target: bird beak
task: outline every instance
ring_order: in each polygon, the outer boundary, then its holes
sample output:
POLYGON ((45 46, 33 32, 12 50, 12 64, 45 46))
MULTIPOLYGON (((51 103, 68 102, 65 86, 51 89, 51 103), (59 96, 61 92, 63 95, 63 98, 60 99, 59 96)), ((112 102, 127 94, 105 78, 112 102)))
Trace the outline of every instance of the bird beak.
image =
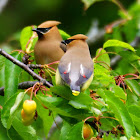
POLYGON ((67 44, 64 39, 62 42, 61 40, 61 43, 67 45, 67 44))
POLYGON ((72 90, 72 94, 75 96, 77 96, 81 93, 78 91, 72 90))

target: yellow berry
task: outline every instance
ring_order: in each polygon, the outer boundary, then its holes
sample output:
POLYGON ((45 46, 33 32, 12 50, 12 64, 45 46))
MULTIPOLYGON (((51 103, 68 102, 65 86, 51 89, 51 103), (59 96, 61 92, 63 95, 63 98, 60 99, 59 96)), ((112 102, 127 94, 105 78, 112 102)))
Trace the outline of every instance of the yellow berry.
POLYGON ((89 124, 87 124, 85 123, 83 127, 83 135, 84 139, 88 139, 92 137, 93 135, 93 131, 89 124))
POLYGON ((22 123, 26 126, 31 125, 33 123, 34 119, 28 120, 26 120, 22 119, 22 123))
POLYGON ((26 114, 33 114, 31 113, 35 112, 36 108, 36 102, 32 100, 25 100, 23 104, 23 109, 26 114))

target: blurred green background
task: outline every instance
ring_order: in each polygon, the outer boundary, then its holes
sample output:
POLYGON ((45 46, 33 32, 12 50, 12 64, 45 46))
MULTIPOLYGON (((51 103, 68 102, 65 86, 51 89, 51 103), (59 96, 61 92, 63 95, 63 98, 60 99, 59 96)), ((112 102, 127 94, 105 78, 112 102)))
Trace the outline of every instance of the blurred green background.
MULTIPOLYGON (((10 40, 10 41, 15 39, 19 37, 20 32, 25 26, 32 25, 38 25, 43 22, 47 20, 57 20, 62 22, 62 24, 58 26, 60 27, 58 28, 62 29, 68 33, 68 34, 73 35, 80 33, 86 34, 90 28, 91 25, 93 20, 97 19, 99 27, 102 28, 106 25, 119 18, 118 13, 119 8, 114 4, 111 2, 107 0, 95 3, 85 11, 84 8, 84 3, 80 0, 70 0, 72 1, 64 0, 7 0, 1 0, 0 3, 1 4, 5 2, 3 1, 7 1, 7 3, 3 9, 0 14, 0 44, 1 44, 10 40)), ((121 0, 121 2, 127 10, 127 8, 135 1, 131 0, 121 0)), ((13 47, 20 47, 18 43, 13 41, 12 44, 13 47)), ((101 43, 98 43, 97 47, 101 45, 102 45, 102 41, 101 43)))

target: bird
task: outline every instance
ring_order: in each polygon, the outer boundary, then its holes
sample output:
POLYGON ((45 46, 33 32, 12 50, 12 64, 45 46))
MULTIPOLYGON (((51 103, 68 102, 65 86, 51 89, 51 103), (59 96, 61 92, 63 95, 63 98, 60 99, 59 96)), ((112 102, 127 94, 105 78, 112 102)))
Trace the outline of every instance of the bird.
MULTIPOLYGON (((35 60, 37 64, 41 64, 42 65, 52 63, 52 62, 59 61, 64 54, 64 52, 60 47, 60 43, 61 45, 62 38, 57 27, 60 23, 59 21, 45 21, 36 28, 32 29, 37 33, 38 36, 38 40, 34 48, 34 52, 35 60)), ((57 68, 57 66, 56 65, 52 65, 52 67, 57 68)))
POLYGON ((85 90, 88 88, 92 81, 93 77, 93 62, 90 53, 88 45, 86 41, 86 40, 88 37, 82 34, 77 34, 61 42, 62 43, 66 45, 66 52, 62 57, 58 65, 58 69, 57 69, 55 78, 56 84, 57 85, 61 85, 65 84, 69 86, 74 96, 78 96, 80 92, 85 90))

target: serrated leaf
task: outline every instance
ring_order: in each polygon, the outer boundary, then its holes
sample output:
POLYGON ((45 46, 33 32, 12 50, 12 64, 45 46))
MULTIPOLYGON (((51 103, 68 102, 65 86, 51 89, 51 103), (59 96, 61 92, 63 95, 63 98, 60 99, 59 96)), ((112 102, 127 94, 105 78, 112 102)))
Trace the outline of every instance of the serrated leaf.
POLYGON ((115 95, 116 96, 122 99, 126 100, 126 96, 125 93, 122 88, 114 84, 113 84, 109 86, 113 89, 111 90, 115 95))
POLYGON ((132 51, 136 51, 135 50, 132 46, 127 43, 117 40, 109 40, 105 42, 103 46, 103 48, 112 47, 120 47, 128 49, 132 51))
POLYGON ((61 36, 63 39, 64 40, 65 40, 71 36, 64 31, 60 29, 59 28, 59 32, 61 36))
MULTIPOLYGON (((12 95, 16 94, 18 87, 18 82, 19 78, 18 80, 21 70, 22 69, 18 66, 14 64, 10 61, 7 59, 6 58, 5 65, 5 86, 4 93, 5 103, 12 95)), ((16 59, 20 61, 21 59, 21 54, 20 54, 16 52, 11 55, 16 59)))
POLYGON ((35 33, 31 30, 37 26, 28 26, 26 27, 22 30, 20 38, 20 42, 22 50, 26 51, 27 53, 31 51, 32 51, 38 39, 38 35, 37 37, 36 33, 35 33))
POLYGON ((126 90, 127 95, 126 106, 136 105, 140 105, 140 101, 138 96, 133 92, 130 91, 130 89, 126 89, 126 90))
POLYGON ((136 80, 125 80, 126 84, 129 86, 136 96, 140 97, 140 86, 136 80))
POLYGON ((104 49, 101 48, 96 51, 96 55, 97 59, 96 60, 100 62, 101 66, 102 64, 103 66, 108 68, 109 65, 110 67, 110 60, 109 56, 104 49), (97 58, 97 56, 98 56, 98 57, 97 58), (102 63, 103 62, 105 63, 102 63))
POLYGON ((110 91, 104 91, 100 89, 97 92, 106 102, 111 110, 115 115, 118 120, 119 120, 120 124, 124 127, 125 131, 127 137, 130 138, 132 135, 134 130, 134 126, 131 118, 123 102, 110 91))
POLYGON ((23 93, 25 92, 20 92, 22 93, 17 94, 19 93, 13 95, 13 96, 8 100, 7 101, 4 105, 1 113, 1 120, 5 128, 10 129, 11 125, 16 113, 17 112, 20 105, 22 101, 25 94, 23 93))
POLYGON ((71 129, 68 135, 67 140, 84 140, 83 135, 83 131, 82 133, 84 122, 82 122, 84 121, 80 122, 74 125, 71 129))
POLYGON ((17 131, 20 136, 25 140, 37 140, 37 137, 35 129, 31 126, 24 126, 22 122, 22 121, 15 117, 12 123, 13 128, 17 131))

